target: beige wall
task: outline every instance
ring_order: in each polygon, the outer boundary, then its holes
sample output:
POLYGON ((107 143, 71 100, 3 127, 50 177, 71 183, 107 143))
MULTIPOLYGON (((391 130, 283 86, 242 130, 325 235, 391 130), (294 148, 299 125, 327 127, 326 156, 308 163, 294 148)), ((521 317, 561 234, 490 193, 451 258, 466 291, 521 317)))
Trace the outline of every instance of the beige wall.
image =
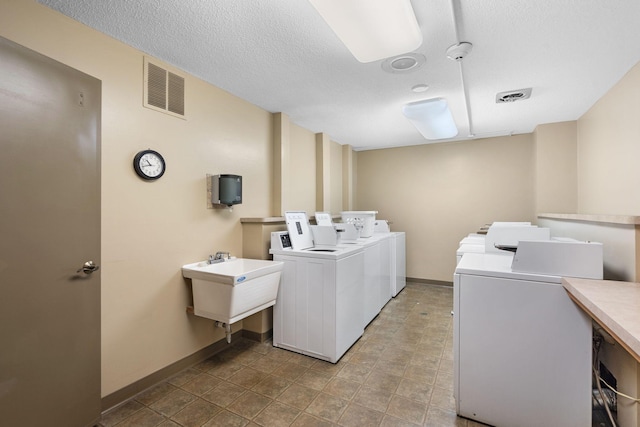
POLYGON ((343 153, 342 146, 331 140, 330 147, 330 188, 329 186, 330 195, 329 199, 330 205, 328 209, 324 210, 334 214, 339 214, 343 209, 342 205, 343 203, 343 153))
POLYGON ((640 182, 640 169, 639 165, 640 152, 640 64, 638 64, 585 114, 578 121, 577 129, 578 137, 578 213, 601 214, 632 215, 640 215, 640 192, 637 187, 640 182))
POLYGON ((306 211, 309 216, 314 214, 316 207, 316 136, 311 132, 294 124, 290 124, 290 153, 289 157, 291 174, 288 185, 290 193, 286 210, 306 211))
POLYGON ((355 190, 357 170, 357 153, 353 151, 351 145, 342 145, 342 210, 354 210, 355 202, 355 190))
POLYGON ((0 2, 0 35, 53 58, 102 80, 102 258, 101 262, 102 296, 102 395, 107 395, 222 338, 224 332, 214 329, 211 321, 186 314, 184 309, 190 302, 190 287, 181 276, 180 265, 203 259, 217 249, 241 254, 241 237, 240 217, 269 216, 272 181, 272 115, 192 76, 186 78, 186 121, 142 107, 143 79, 143 54, 34 2, 27 0, 0 2), (206 177, 207 173, 235 173, 243 176, 243 203, 232 211, 206 209, 206 177), (137 151, 151 147, 162 153, 167 163, 167 172, 160 181, 149 183, 138 179, 132 170, 132 159, 137 151))
MULTIPOLYGON (((578 214, 640 215, 640 192, 637 187, 640 180, 640 170, 638 166, 640 157, 640 64, 637 64, 585 114, 577 122, 578 207, 578 214)), ((617 379, 619 390, 628 395, 637 396, 640 392, 640 365, 628 353, 616 346, 604 344, 600 352, 605 364, 617 379)), ((640 424, 640 406, 620 397, 618 401, 618 424, 622 426, 635 426, 640 424)), ((627 263, 620 268, 634 271, 637 261, 624 245, 618 244, 614 247, 605 247, 605 252, 626 251, 618 260, 628 259, 627 263)), ((638 240, 636 236, 635 245, 636 258, 638 253, 638 240)))
POLYGON ((358 152, 357 181, 357 210, 379 210, 378 218, 393 221, 392 230, 407 232, 407 277, 451 282, 455 266, 455 253, 460 240, 486 223, 494 221, 534 221, 533 135, 528 135, 485 139, 457 143, 437 144, 358 152))
POLYGON ((534 170, 535 180, 535 212, 540 213, 575 213, 577 208, 577 125, 576 121, 539 125, 533 133, 535 160, 535 166, 534 170))

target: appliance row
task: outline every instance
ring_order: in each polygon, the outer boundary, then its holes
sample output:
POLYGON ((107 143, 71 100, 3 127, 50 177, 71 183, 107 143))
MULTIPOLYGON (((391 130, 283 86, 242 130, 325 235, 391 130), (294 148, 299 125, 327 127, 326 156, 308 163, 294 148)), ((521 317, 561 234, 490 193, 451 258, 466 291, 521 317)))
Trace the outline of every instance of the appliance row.
POLYGON ((272 232, 270 252, 274 260, 284 263, 277 299, 274 309, 273 345, 331 362, 336 363, 364 332, 365 327, 375 318, 389 300, 400 292, 406 284, 405 251, 405 232, 390 232, 386 221, 375 221, 375 211, 352 212, 342 212, 343 223, 333 224, 330 215, 316 212, 316 225, 311 226, 305 212, 286 212, 285 216, 288 232, 272 232))

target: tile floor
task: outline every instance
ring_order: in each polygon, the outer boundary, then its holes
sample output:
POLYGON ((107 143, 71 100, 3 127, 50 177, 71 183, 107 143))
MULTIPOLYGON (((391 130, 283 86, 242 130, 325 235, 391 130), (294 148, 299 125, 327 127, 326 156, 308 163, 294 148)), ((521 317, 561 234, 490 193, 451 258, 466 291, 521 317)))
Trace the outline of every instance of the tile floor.
POLYGON ((268 426, 443 426, 478 427, 482 425, 456 416, 452 394, 452 287, 408 283, 406 288, 388 303, 376 319, 368 326, 360 340, 335 364, 273 347, 271 342, 259 343, 244 339, 236 340, 228 349, 148 390, 127 403, 103 415, 101 425, 105 427, 148 426, 268 426))

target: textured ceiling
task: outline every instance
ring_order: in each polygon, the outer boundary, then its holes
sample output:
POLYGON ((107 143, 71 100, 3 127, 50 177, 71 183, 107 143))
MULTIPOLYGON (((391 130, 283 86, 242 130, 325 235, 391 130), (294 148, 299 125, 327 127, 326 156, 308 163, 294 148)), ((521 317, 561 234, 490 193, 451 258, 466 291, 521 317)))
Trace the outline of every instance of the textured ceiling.
POLYGON ((426 55, 426 64, 410 73, 392 74, 382 70, 381 61, 363 64, 353 58, 307 0, 38 0, 39 2, 263 108, 268 111, 286 113, 294 123, 316 133, 323 132, 340 144, 351 144, 355 150, 361 150, 428 143, 402 115, 401 108, 404 103, 435 97, 447 98, 460 132, 452 141, 470 139, 459 64, 446 57, 446 49, 459 41, 472 42, 473 50, 462 62, 473 126, 472 131, 476 138, 532 132, 538 124, 575 120, 585 112, 633 66, 640 61, 640 0, 411 0, 425 41, 415 52, 426 55), (497 92, 533 87, 531 99, 507 104, 495 104, 497 92), (415 93, 410 90, 417 84, 429 84, 428 92, 415 93), (455 26, 453 9, 458 19, 455 26))

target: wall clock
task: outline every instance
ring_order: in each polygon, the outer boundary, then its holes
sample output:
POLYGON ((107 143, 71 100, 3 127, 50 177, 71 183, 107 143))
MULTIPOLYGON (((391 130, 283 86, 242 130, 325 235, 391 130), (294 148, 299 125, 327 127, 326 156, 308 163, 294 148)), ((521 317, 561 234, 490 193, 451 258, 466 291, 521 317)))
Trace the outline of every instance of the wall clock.
POLYGON ((140 178, 147 180, 155 180, 160 178, 164 174, 166 167, 164 159, 159 153, 150 149, 149 149, 138 152, 135 156, 133 162, 133 166, 135 171, 140 178))

